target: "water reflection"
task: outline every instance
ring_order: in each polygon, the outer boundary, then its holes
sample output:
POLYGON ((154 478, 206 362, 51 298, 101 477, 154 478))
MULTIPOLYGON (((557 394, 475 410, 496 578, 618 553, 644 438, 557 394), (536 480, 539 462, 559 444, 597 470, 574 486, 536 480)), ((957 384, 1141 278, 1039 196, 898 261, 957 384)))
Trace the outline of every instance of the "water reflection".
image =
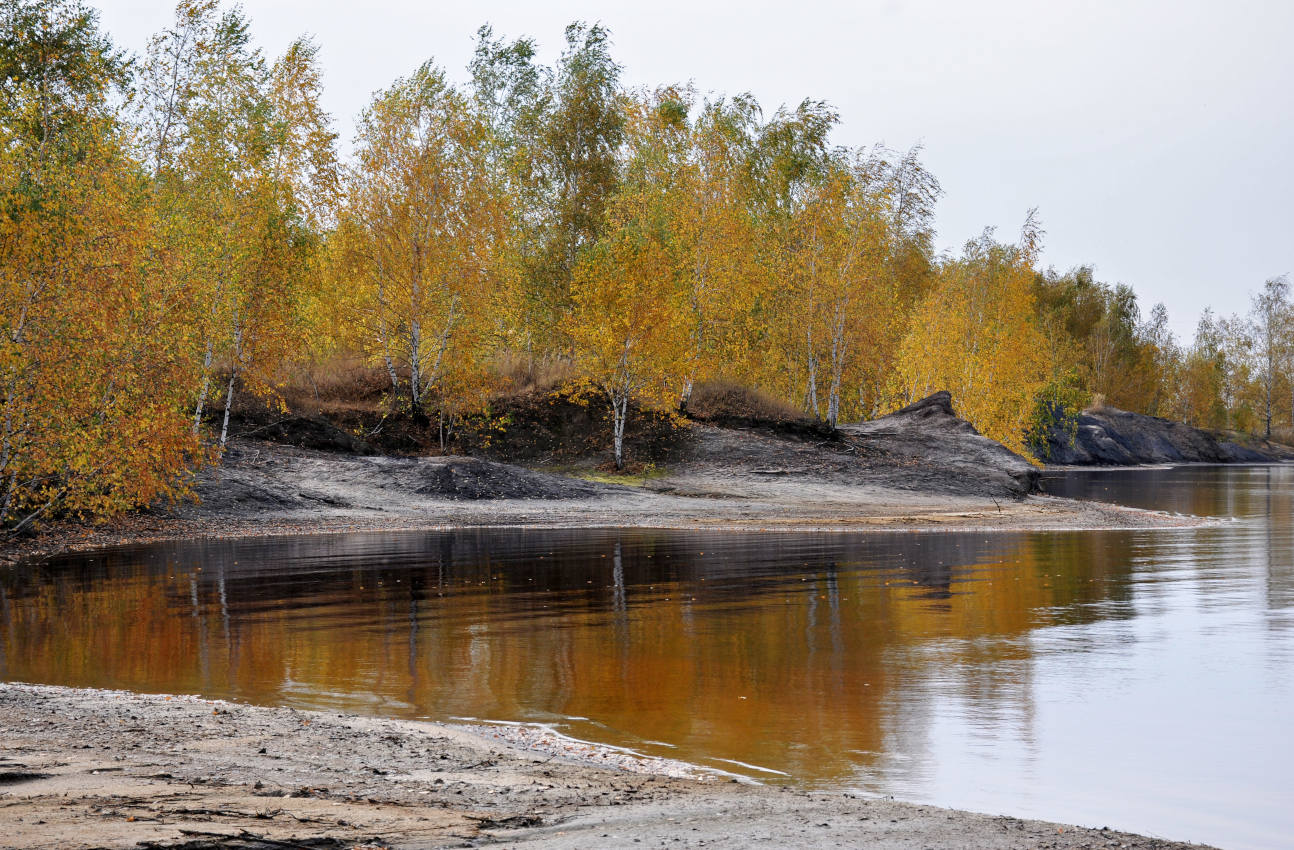
POLYGON ((643 531, 465 531, 168 544, 71 557, 0 574, 0 675, 6 679, 209 695, 265 703, 431 718, 468 717, 557 722, 573 734, 732 769, 736 762, 765 768, 760 778, 856 788, 949 805, 1131 828, 1234 846, 1277 846, 1294 824, 1279 788, 1294 747, 1277 729, 1288 728, 1294 639, 1290 468, 1195 469, 1149 471, 1150 494, 1127 473, 1080 473, 1049 483, 1072 494, 1245 518, 1219 527, 1173 532, 1022 534, 753 535, 643 531))

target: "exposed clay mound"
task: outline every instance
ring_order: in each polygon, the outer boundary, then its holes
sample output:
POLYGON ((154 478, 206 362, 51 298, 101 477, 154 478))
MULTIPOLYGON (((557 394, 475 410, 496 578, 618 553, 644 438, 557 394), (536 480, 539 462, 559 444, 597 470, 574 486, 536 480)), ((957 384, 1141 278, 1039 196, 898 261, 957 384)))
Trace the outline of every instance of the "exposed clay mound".
POLYGON ((181 513, 200 511, 205 514, 238 517, 264 511, 304 511, 326 506, 333 508, 364 508, 387 505, 411 505, 432 500, 565 499, 593 496, 607 491, 608 487, 491 461, 466 457, 438 457, 414 458, 346 456, 247 442, 232 443, 221 465, 205 471, 199 478, 196 489, 202 505, 182 508, 181 513))
POLYGON ((1213 434, 1182 423, 1106 407, 1088 411, 1079 415, 1073 440, 1061 426, 1053 429, 1038 456, 1049 463, 1065 465, 1101 465, 1112 466, 1171 463, 1244 463, 1291 459, 1294 455, 1288 448, 1269 443, 1249 447, 1219 439, 1213 434))
MULTIPOLYGON (((698 480, 730 482, 732 490, 763 492, 774 482, 800 483, 807 499, 823 488, 872 486, 912 492, 1016 499, 1035 491, 1038 472, 1030 463, 994 441, 979 435, 970 424, 954 416, 949 394, 943 391, 891 415, 870 422, 840 425, 834 432, 825 426, 787 432, 761 423, 746 426, 698 424, 692 428, 690 452, 680 470, 698 480)), ((684 487, 670 492, 688 492, 684 487)))
POLYGON ((408 469, 400 472, 396 477, 405 479, 413 492, 426 497, 472 500, 491 499, 561 499, 593 495, 598 489, 593 484, 500 463, 469 457, 439 457, 412 460, 408 469))
POLYGON ((840 425, 839 430, 846 436, 862 440, 864 447, 884 454, 892 460, 912 467, 914 485, 989 495, 1004 494, 1019 497, 1036 491, 1039 472, 1030 462, 999 443, 981 435, 970 423, 955 415, 950 392, 940 391, 896 412, 869 422, 840 425))

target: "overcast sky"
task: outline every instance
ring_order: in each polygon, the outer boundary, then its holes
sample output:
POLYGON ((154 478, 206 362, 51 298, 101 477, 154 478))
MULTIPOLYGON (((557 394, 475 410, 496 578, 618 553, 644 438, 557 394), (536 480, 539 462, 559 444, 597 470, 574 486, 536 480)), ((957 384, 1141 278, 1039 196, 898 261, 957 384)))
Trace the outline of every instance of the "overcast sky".
MULTIPOLYGON (((489 21, 499 35, 537 38, 545 62, 557 57, 565 24, 573 20, 601 21, 613 31, 615 55, 630 86, 693 81, 702 92, 753 92, 767 111, 811 97, 828 100, 843 116, 834 141, 844 145, 926 146, 925 162, 945 187, 938 215, 939 247, 954 249, 989 225, 1013 240, 1028 208, 1038 206, 1047 234, 1044 263, 1061 269, 1093 263, 1101 280, 1132 284, 1146 311, 1158 300, 1167 304, 1174 330, 1188 341, 1204 306, 1225 313, 1242 311, 1266 278, 1294 271, 1294 3, 1289 0, 1088 0, 887 0, 712 3, 682 0, 429 3, 400 0, 336 3, 319 0, 246 0, 256 40, 272 58, 303 32, 315 36, 322 49, 327 103, 348 150, 354 117, 373 93, 430 57, 463 79, 478 25, 489 21)), ((86 0, 101 10, 103 24, 121 47, 141 52, 150 34, 168 24, 173 13, 159 0, 86 0)))

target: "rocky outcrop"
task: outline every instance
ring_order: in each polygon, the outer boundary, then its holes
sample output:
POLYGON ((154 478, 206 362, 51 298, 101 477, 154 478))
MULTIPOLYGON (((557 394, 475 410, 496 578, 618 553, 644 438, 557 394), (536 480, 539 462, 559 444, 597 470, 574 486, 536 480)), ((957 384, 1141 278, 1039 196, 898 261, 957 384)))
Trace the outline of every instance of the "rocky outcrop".
POLYGON ((1236 463, 1277 461, 1294 459, 1294 450, 1274 443, 1261 442, 1248 446, 1222 439, 1212 433, 1178 422, 1106 407, 1087 411, 1079 415, 1073 437, 1061 426, 1054 427, 1044 446, 1038 452, 1038 458, 1053 465, 1116 466, 1173 463, 1236 463))
POLYGON ((940 391, 896 412, 872 421, 843 425, 838 428, 844 435, 864 439, 867 444, 904 463, 915 483, 937 490, 936 482, 953 480, 967 482, 969 491, 987 494, 1001 493, 1018 497, 1036 491, 1039 471, 1033 464, 996 441, 982 435, 968 422, 954 414, 950 392, 940 391), (926 482, 921 470, 928 470, 931 481, 926 482))

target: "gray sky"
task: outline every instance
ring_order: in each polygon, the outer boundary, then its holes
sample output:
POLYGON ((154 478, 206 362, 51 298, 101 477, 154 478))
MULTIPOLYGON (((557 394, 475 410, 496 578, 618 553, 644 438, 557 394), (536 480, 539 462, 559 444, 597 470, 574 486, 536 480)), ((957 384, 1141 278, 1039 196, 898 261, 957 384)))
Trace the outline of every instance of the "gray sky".
MULTIPOLYGON (((614 55, 625 67, 624 80, 631 86, 693 81, 702 92, 753 92, 767 112, 810 95, 835 104, 843 119, 834 140, 842 144, 926 145, 925 161, 946 189, 938 215, 939 247, 955 249, 990 224, 1012 240, 1029 207, 1038 206, 1047 234, 1044 263, 1061 269, 1094 263, 1100 280, 1133 284, 1146 312, 1157 300, 1167 304, 1175 331, 1188 342, 1200 312, 1209 304, 1222 313, 1242 311, 1265 279, 1294 269, 1294 0, 1089 0, 888 0, 708 3, 680 0, 433 3, 393 0, 347 3, 300 0, 245 0, 258 43, 273 57, 300 33, 314 34, 322 48, 327 102, 348 150, 354 117, 373 93, 430 57, 462 79, 478 25, 489 21, 499 35, 537 38, 545 62, 555 58, 570 20, 603 21, 614 33, 614 55)), ((120 46, 137 51, 172 18, 168 3, 152 0, 86 0, 101 10, 103 24, 120 46)))

